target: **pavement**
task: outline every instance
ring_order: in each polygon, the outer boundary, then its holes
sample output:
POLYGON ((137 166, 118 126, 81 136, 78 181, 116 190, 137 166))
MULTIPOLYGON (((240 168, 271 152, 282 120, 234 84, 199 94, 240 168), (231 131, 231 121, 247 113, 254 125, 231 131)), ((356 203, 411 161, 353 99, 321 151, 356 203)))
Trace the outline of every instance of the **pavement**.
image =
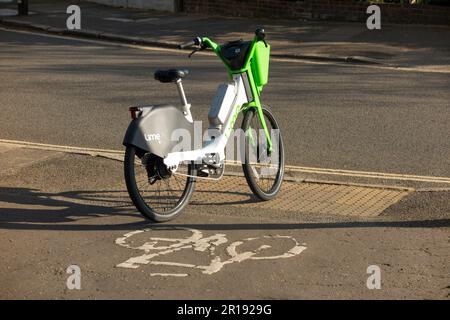
MULTIPOLYGON (((393 67, 440 72, 450 72, 450 26, 440 26, 382 24, 382 30, 371 31, 362 23, 346 23, 320 22, 301 20, 269 20, 197 15, 175 14, 146 10, 140 10, 109 7, 84 1, 69 1, 35 0, 30 5, 31 15, 25 17, 7 16, 0 17, 0 23, 4 25, 26 28, 52 33, 86 37, 152 46, 168 47, 173 48, 177 45, 199 35, 206 35, 220 43, 241 38, 245 39, 250 38, 257 26, 263 25, 267 31, 268 39, 272 46, 272 56, 282 58, 389 65, 393 67), (82 30, 71 31, 66 29, 66 8, 72 4, 79 4, 82 14, 82 30)), ((4 8, 15 9, 14 5, 3 5, 4 8)))

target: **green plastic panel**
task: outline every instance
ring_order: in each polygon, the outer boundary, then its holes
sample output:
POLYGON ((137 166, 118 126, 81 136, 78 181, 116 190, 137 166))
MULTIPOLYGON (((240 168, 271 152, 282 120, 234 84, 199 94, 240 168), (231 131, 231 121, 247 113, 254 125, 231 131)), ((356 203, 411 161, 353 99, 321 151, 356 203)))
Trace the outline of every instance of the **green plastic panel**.
POLYGON ((259 91, 261 91, 263 86, 267 84, 268 80, 269 69, 270 51, 270 45, 266 45, 264 42, 260 41, 255 44, 255 48, 253 57, 251 63, 251 67, 255 83, 259 91))

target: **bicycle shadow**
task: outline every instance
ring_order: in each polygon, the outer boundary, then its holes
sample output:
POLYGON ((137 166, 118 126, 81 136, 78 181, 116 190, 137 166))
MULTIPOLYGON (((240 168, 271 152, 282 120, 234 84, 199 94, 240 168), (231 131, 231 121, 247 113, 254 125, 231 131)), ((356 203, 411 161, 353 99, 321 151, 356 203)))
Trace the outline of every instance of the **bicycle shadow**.
POLYGON ((252 204, 261 202, 262 201, 252 193, 236 191, 231 191, 219 190, 221 191, 213 190, 195 190, 192 200, 190 202, 191 205, 200 206, 214 206, 235 205, 252 204), (224 196, 228 196, 239 197, 239 200, 234 200, 228 199, 225 201, 222 200, 224 196), (206 203, 205 198, 209 199, 206 203))
POLYGON ((0 187, 0 228, 5 229, 42 230, 127 230, 131 228, 141 227, 149 223, 145 220, 136 222, 117 224, 72 224, 86 219, 112 216, 127 217, 135 217, 140 218, 139 213, 128 203, 122 200, 122 197, 113 196, 124 192, 122 191, 75 191, 55 193, 43 192, 37 189, 0 187))
MULTIPOLYGON (((139 214, 128 199, 126 191, 118 190, 88 191, 75 191, 55 193, 43 192, 37 189, 0 187, 0 229, 35 230, 97 231, 118 230, 133 230, 146 228, 157 225, 169 228, 182 227, 208 231, 223 230, 284 230, 360 228, 435 228, 450 227, 450 218, 397 221, 362 221, 299 223, 223 223, 207 224, 173 223, 155 224, 141 218, 139 214), (91 219, 114 216, 119 217, 137 218, 141 220, 127 223, 96 223, 85 224, 79 223, 86 219, 91 219)), ((256 200, 243 200, 243 202, 254 201, 256 200)))

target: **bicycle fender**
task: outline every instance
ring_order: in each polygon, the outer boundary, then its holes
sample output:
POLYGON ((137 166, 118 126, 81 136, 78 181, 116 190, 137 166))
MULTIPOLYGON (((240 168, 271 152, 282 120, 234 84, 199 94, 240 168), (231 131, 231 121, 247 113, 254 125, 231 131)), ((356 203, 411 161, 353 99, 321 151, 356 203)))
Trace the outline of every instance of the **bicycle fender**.
POLYGON ((193 138, 194 127, 192 123, 187 120, 181 110, 172 105, 150 105, 148 106, 139 106, 142 110, 140 116, 131 122, 127 130, 122 144, 126 146, 130 145, 134 146, 163 158, 169 153, 173 151, 174 147, 180 142, 178 132, 188 133, 193 138))

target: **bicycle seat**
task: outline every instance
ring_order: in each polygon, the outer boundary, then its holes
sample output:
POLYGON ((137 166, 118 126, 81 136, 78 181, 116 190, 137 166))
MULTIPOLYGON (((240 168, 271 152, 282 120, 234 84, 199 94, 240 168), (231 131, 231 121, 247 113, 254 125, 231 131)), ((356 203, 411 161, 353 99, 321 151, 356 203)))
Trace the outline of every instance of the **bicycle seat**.
POLYGON ((154 74, 154 78, 159 81, 163 83, 175 82, 183 78, 188 75, 189 71, 186 69, 170 69, 168 70, 157 70, 154 74))

